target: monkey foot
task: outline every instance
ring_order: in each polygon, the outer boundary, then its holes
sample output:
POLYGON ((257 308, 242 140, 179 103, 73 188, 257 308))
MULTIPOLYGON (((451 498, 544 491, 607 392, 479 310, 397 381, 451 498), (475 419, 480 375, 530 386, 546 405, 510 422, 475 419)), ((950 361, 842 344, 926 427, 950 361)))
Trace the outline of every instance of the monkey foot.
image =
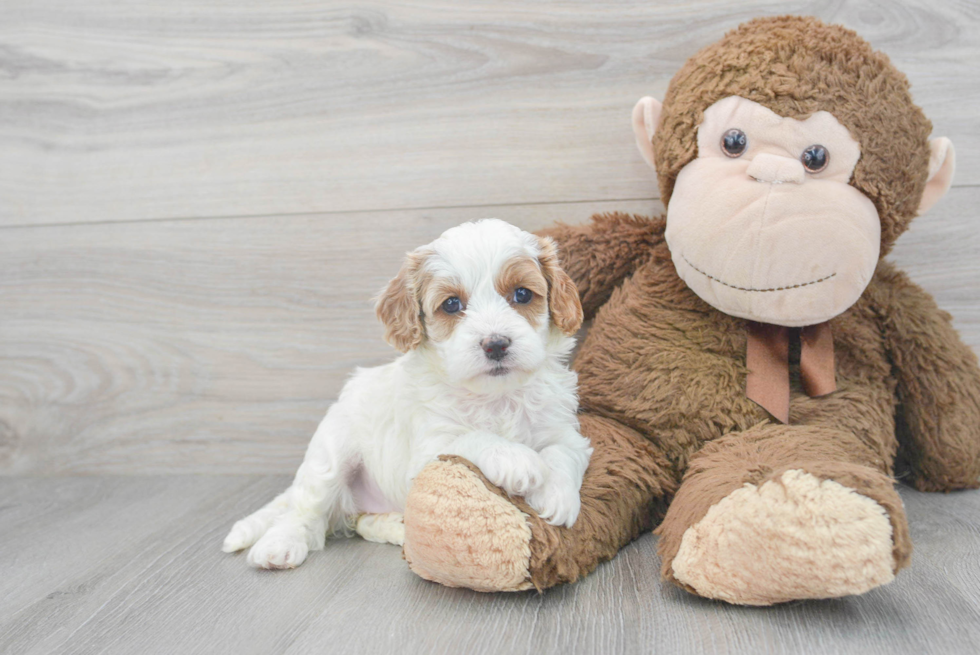
POLYGON ((893 531, 888 512, 872 499, 831 480, 822 480, 801 470, 788 470, 779 478, 757 486, 749 484, 735 490, 711 507, 703 518, 684 532, 680 548, 672 562, 674 578, 700 595, 737 604, 764 605, 809 598, 830 598, 862 593, 894 579, 896 563, 893 553, 893 531))
POLYGON ((405 539, 404 556, 412 570, 421 577, 451 587, 463 587, 485 592, 525 590, 532 587, 530 568, 532 531, 526 514, 460 458, 446 458, 428 465, 416 478, 407 501, 404 517, 405 539))

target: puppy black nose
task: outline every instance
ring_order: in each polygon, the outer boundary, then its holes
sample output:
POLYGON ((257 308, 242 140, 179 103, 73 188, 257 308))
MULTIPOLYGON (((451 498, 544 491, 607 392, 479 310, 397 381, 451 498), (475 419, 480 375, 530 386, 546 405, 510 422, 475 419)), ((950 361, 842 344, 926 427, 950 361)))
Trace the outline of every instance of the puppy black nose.
POLYGON ((494 361, 499 361, 506 356, 508 347, 511 343, 511 339, 497 335, 493 335, 480 342, 487 358, 494 361))

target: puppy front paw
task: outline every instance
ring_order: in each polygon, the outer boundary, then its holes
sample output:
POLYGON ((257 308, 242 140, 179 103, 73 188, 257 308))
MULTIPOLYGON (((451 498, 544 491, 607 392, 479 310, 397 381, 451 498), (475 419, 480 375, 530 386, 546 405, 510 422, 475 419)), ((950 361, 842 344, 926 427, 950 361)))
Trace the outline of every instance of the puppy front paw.
POLYGON ((295 568, 304 562, 309 552, 309 547, 304 535, 287 530, 278 530, 274 528, 265 534, 250 550, 247 559, 248 563, 255 568, 272 569, 282 569, 295 568))
POLYGON ((511 495, 523 496, 544 484, 548 475, 548 467, 539 454, 532 449, 521 444, 510 444, 489 446, 474 463, 488 480, 511 495))
POLYGON ((264 526, 259 526, 249 518, 245 518, 236 522, 224 540, 222 550, 226 553, 231 553, 236 552, 253 545, 265 533, 264 526))
POLYGON ((580 490, 568 481, 553 473, 549 481, 540 487, 529 492, 525 497, 526 502, 540 517, 550 524, 556 526, 572 527, 578 517, 581 507, 580 490))

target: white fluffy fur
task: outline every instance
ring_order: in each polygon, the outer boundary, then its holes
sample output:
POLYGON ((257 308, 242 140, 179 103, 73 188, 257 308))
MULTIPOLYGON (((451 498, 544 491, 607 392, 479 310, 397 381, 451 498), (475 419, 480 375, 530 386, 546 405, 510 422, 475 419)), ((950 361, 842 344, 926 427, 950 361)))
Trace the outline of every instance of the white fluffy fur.
MULTIPOLYGON (((424 466, 443 454, 459 455, 474 463, 493 482, 510 494, 523 496, 536 512, 551 524, 572 526, 580 511, 579 489, 592 449, 577 427, 576 375, 564 365, 575 341, 554 327, 546 309, 536 329, 495 290, 494 280, 502 265, 515 256, 539 257, 539 239, 504 222, 491 219, 454 227, 425 248, 425 271, 435 277, 452 279, 465 288, 469 297, 463 316, 448 338, 438 343, 430 338, 388 365, 357 370, 317 428, 292 485, 272 502, 234 525, 222 547, 228 553, 252 546, 247 562, 261 568, 292 568, 302 563, 310 550, 323 548, 326 534, 350 524, 359 514, 403 511, 411 483, 424 466), (487 358, 479 342, 493 334, 510 337, 505 375, 489 375, 494 363, 487 358)), ((384 538, 397 544, 403 536, 399 514, 384 519, 384 538)))

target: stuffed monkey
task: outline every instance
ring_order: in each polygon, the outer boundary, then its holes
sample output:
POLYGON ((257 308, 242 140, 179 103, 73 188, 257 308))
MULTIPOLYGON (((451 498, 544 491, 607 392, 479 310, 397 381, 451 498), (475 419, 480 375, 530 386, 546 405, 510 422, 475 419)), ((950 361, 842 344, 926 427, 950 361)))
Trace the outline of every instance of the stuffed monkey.
POLYGON ((906 516, 892 479, 897 469, 920 491, 977 488, 980 474, 980 374, 976 359, 930 296, 882 258, 913 219, 937 201, 951 185, 955 154, 947 138, 929 140, 931 124, 911 99, 907 79, 854 32, 810 18, 784 17, 751 20, 693 57, 672 80, 663 103, 645 97, 633 112, 640 151, 657 171, 666 217, 652 219, 616 214, 595 216, 587 226, 556 226, 546 232, 558 242, 563 265, 578 287, 586 317, 595 319, 574 364, 580 380, 581 428, 596 449, 582 487, 582 515, 571 529, 542 522, 521 498, 509 498, 461 458, 445 458, 428 466, 415 481, 405 512, 405 556, 415 573, 440 583, 488 591, 542 588, 577 580, 640 534, 657 527, 663 578, 705 597, 752 605, 859 594, 890 581, 909 562, 911 547, 906 516))

